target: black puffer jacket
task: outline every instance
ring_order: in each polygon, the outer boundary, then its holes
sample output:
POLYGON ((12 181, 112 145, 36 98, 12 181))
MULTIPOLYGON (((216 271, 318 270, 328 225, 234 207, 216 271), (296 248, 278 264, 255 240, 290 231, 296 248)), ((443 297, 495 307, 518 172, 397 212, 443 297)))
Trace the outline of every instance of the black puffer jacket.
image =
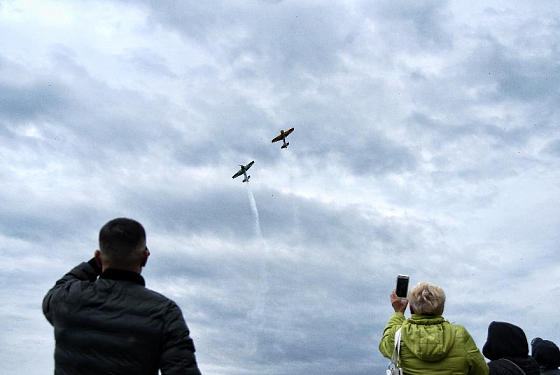
POLYGON ((164 375, 200 375, 194 354, 195 350, 189 331, 179 307, 172 301, 162 295, 144 287, 144 280, 139 274, 128 271, 112 269, 107 270, 97 279, 100 271, 93 259, 88 263, 82 263, 68 273, 48 292, 43 301, 43 311, 48 321, 54 326, 56 343, 55 356, 55 374, 116 374, 156 375, 159 368, 164 375))
POLYGON ((527 339, 525 334, 521 328, 509 323, 501 322, 493 322, 489 325, 487 340, 483 348, 483 353, 485 357, 491 360, 488 364, 490 375, 540 375, 540 369, 538 364, 529 354, 527 339))
POLYGON ((504 358, 492 361, 488 363, 490 375, 524 375, 522 374, 531 375, 541 375, 540 369, 538 365, 533 358, 529 357, 525 357, 523 358, 504 358), (520 368, 523 372, 523 374, 520 370, 520 368))

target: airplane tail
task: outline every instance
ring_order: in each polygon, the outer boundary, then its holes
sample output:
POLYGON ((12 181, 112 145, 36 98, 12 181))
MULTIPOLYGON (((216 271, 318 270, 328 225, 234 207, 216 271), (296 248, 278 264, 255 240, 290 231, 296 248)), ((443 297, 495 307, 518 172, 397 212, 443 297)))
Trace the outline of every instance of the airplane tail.
POLYGON ((283 149, 287 148, 290 143, 288 141, 286 144, 281 147, 283 149))
POLYGON ((249 176, 251 175, 247 176, 247 178, 242 181, 244 182, 249 182, 249 180, 251 176, 249 176))

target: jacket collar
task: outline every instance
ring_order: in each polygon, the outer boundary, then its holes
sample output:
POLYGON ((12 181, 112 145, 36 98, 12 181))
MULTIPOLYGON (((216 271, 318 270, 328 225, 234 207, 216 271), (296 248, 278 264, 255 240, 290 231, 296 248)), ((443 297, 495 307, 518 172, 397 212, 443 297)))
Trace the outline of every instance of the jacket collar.
POLYGON ((410 320, 409 318, 409 322, 413 324, 424 325, 433 325, 442 324, 445 320, 442 316, 424 315, 416 314, 412 314, 410 320))
POLYGON ((123 281, 131 281, 143 286, 145 286, 145 281, 143 277, 139 274, 135 272, 126 270, 117 269, 109 268, 100 275, 100 279, 122 280, 123 281))

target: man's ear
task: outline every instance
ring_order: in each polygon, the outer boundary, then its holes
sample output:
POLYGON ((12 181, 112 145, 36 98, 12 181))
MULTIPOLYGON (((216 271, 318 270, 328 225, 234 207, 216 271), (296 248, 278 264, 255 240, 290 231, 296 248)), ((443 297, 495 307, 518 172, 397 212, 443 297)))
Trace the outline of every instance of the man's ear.
POLYGON ((100 250, 95 250, 94 255, 95 260, 97 264, 101 269, 102 267, 102 263, 101 254, 100 250))
POLYGON ((141 266, 144 267, 146 266, 148 259, 148 258, 150 255, 150 253, 148 249, 146 248, 143 253, 143 256, 141 266))

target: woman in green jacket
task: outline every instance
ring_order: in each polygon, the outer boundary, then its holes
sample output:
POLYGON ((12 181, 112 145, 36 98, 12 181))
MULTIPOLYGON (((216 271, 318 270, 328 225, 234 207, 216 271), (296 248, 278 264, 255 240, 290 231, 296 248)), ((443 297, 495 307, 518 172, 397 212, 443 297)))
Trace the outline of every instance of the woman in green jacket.
POLYGON ((471 336, 463 326, 451 324, 442 317, 445 301, 445 295, 441 287, 425 282, 419 282, 408 294, 407 299, 398 298, 394 290, 391 296, 391 303, 395 311, 384 330, 382 339, 379 346, 381 352, 386 358, 391 358, 395 345, 395 333, 401 327, 401 339, 400 358, 404 375, 488 375, 489 369, 483 357, 471 336), (410 304, 411 319, 406 319, 404 315, 408 302, 410 304))

